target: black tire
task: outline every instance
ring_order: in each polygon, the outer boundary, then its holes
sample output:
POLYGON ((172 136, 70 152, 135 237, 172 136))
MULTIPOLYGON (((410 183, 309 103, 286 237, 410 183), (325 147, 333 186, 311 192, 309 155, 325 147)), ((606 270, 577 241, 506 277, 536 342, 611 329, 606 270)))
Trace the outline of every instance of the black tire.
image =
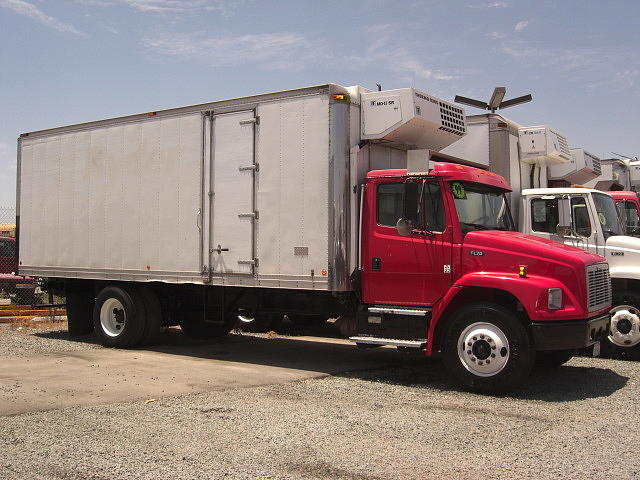
POLYGON ((238 320, 237 325, 242 331, 254 333, 264 333, 278 327, 280 323, 280 319, 277 315, 265 314, 257 314, 241 310, 236 313, 238 320))
POLYGON ((329 318, 324 315, 297 315, 287 315, 289 321, 296 325, 301 326, 305 326, 320 325, 324 323, 329 318))
POLYGON ((465 306, 454 315, 447 329, 443 344, 443 362, 450 376, 464 388, 474 392, 496 394, 511 390, 521 385, 529 375, 533 367, 536 353, 528 331, 516 315, 501 305, 490 303, 475 303, 465 306), (478 334, 463 344, 463 340, 476 331, 480 332, 479 324, 491 326, 491 334, 486 336, 478 334))
MULTIPOLYGON (((601 347, 600 356, 606 358, 630 358, 634 359, 640 357, 640 344, 633 345, 628 347, 618 345, 611 340, 611 330, 613 327, 613 320, 609 327, 609 334, 601 340, 601 347)), ((611 312, 614 313, 619 306, 627 305, 636 309, 631 312, 640 316, 640 295, 631 291, 614 291, 612 301, 612 307, 611 312)))
POLYGON ((237 318, 233 315, 225 315, 224 321, 205 321, 200 312, 190 312, 183 314, 180 326, 185 335, 196 340, 209 340, 219 338, 225 336, 234 328, 237 323, 237 318))
POLYGON ((68 332, 70 336, 79 336, 92 333, 94 329, 93 320, 93 311, 95 302, 95 298, 92 291, 86 291, 70 290, 66 292, 66 310, 68 325, 68 332))
POLYGON ((139 344, 144 334, 146 321, 146 312, 143 299, 134 286, 118 286, 113 285, 103 288, 97 295, 93 311, 93 318, 94 330, 102 346, 123 348, 132 347, 139 344), (113 304, 113 311, 109 310, 109 304, 113 304), (105 312, 101 311, 105 305, 105 312))
POLYGON ((158 341, 162 319, 162 310, 158 297, 152 289, 145 285, 138 285, 138 291, 143 300, 146 316, 145 326, 142 337, 142 343, 147 345, 155 343, 158 341))
POLYGON ((538 351, 536 354, 536 366, 546 368, 555 368, 560 366, 564 364, 568 361, 575 355, 576 351, 572 349, 568 350, 546 351, 538 351))

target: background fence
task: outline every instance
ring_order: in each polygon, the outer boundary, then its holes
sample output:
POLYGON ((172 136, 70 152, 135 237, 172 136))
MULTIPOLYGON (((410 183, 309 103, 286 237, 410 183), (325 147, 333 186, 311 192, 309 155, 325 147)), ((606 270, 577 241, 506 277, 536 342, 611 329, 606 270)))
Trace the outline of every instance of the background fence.
POLYGON ((0 322, 27 321, 41 318, 49 320, 65 320, 66 313, 63 309, 47 307, 43 305, 64 304, 64 298, 56 297, 42 292, 36 278, 17 276, 16 244, 15 207, 0 207, 0 322))

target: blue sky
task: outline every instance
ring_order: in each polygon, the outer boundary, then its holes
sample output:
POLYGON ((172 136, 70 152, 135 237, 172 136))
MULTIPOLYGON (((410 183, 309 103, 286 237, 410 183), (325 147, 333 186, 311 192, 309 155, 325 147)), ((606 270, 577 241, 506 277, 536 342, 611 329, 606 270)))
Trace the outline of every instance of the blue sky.
MULTIPOLYGON (((488 100, 495 86, 507 86, 507 98, 532 93, 535 101, 503 111, 506 116, 525 125, 550 124, 568 137, 571 146, 582 147, 602 157, 616 152, 632 156, 640 155, 638 110, 640 106, 640 0, 541 0, 307 1, 209 0, 0 0, 0 205, 14 205, 15 140, 22 132, 146 111, 329 82, 373 88, 380 82, 385 89, 412 86, 450 101, 457 94, 488 100)), ((467 113, 480 113, 476 108, 466 107, 467 113)))

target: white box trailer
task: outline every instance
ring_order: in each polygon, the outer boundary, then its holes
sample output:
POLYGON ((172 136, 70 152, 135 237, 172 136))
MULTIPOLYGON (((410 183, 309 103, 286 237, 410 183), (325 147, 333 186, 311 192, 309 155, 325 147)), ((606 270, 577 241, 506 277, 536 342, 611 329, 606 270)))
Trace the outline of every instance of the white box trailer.
POLYGON ((267 326, 278 316, 309 322, 343 314, 342 331, 358 344, 424 349, 428 356, 442 351, 445 367, 463 386, 478 391, 501 391, 520 384, 529 374, 536 356, 559 364, 569 359, 571 350, 597 341, 608 321, 605 302, 593 296, 586 270, 606 273, 600 257, 526 239, 514 232, 505 194, 510 188, 502 177, 434 152, 466 134, 464 111, 456 106, 413 89, 378 91, 330 84, 123 117, 23 134, 18 141, 18 198, 19 274, 46 278, 45 288, 65 295, 70 334, 95 332, 102 345, 124 347, 152 340, 161 325, 179 325, 190 336, 213 337, 228 333, 239 317, 251 326, 267 326), (517 270, 520 264, 537 273, 533 284, 517 270), (573 292, 564 303, 558 301, 558 291, 573 292), (525 314, 531 328, 521 325, 525 314))
POLYGON ((412 89, 370 92, 360 87, 346 88, 336 85, 325 85, 142 114, 24 134, 19 140, 18 211, 20 222, 19 273, 31 276, 325 290, 336 292, 350 290, 350 277, 356 263, 356 187, 370 168, 406 167, 406 149, 440 147, 464 135, 463 109, 412 89), (385 142, 359 150, 361 121, 368 140, 385 142), (456 130, 445 125, 451 113, 456 115, 456 130), (391 117, 377 113, 383 109, 398 114, 391 117), (364 105, 361 119, 360 100, 364 105))

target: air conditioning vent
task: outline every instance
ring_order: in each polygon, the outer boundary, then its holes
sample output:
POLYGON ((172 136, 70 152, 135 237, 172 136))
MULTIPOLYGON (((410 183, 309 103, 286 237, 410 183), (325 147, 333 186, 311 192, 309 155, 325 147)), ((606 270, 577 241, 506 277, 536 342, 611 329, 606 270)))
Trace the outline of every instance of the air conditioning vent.
POLYGON ((462 109, 452 105, 443 102, 439 102, 440 112, 440 116, 442 125, 439 129, 462 136, 466 134, 466 130, 464 118, 464 113, 462 109))
POLYGON ((556 133, 558 132, 552 132, 557 134, 557 138, 560 149, 561 152, 569 157, 571 156, 571 153, 567 142, 566 137, 563 136, 559 134, 556 133))
POLYGON ((585 151, 585 156, 589 158, 591 160, 592 164, 592 169, 596 176, 600 176, 602 172, 600 160, 599 158, 585 151))

